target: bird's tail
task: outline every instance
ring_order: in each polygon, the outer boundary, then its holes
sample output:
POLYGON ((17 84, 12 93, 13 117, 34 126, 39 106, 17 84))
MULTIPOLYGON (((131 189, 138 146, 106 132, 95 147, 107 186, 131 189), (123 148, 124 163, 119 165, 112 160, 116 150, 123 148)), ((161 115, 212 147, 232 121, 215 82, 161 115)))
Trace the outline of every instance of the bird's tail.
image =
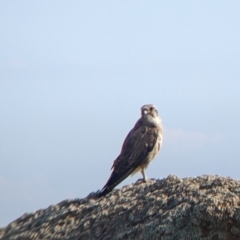
POLYGON ((121 172, 121 171, 117 173, 114 171, 112 173, 110 177, 105 185, 100 192, 98 196, 101 197, 107 194, 113 190, 114 188, 115 187, 130 175, 134 170, 134 168, 131 168, 124 172, 121 172))

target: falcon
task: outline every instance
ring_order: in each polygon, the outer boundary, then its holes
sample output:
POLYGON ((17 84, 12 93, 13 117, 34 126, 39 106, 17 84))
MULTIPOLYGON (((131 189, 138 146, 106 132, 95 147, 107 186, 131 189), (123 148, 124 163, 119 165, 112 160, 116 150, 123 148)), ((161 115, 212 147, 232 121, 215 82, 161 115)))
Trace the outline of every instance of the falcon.
POLYGON ((162 127, 161 120, 158 114, 157 108, 151 104, 147 104, 141 107, 141 116, 133 128, 128 134, 124 140, 120 154, 113 163, 111 170, 112 170, 110 177, 105 185, 99 193, 99 197, 103 196, 112 191, 114 187, 115 187, 125 179, 131 174, 132 175, 140 171, 143 177, 143 181, 147 183, 147 177, 145 171, 149 164, 156 156, 160 150, 162 145, 162 127))

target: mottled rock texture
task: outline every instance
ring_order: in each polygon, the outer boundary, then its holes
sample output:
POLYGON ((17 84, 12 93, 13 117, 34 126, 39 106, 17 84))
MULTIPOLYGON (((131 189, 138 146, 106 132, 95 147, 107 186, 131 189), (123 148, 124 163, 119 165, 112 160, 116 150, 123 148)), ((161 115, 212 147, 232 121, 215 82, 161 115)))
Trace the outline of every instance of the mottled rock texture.
POLYGON ((189 240, 207 239, 218 240, 240 240, 240 181, 216 176, 204 176, 193 178, 187 178, 181 179, 175 176, 169 176, 161 180, 153 180, 148 183, 143 183, 139 181, 135 184, 123 187, 121 190, 115 190, 105 197, 99 199, 95 197, 95 192, 83 199, 67 200, 55 205, 31 214, 26 214, 11 223, 3 230, 1 239, 35 239, 62 239, 66 240, 83 239, 136 239, 189 240))

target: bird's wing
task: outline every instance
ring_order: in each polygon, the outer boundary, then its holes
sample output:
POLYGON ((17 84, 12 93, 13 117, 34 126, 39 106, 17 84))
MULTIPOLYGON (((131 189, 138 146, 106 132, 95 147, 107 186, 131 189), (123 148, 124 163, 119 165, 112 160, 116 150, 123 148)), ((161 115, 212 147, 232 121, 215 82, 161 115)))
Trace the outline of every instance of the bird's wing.
POLYGON ((124 142, 121 153, 118 157, 114 162, 112 167, 113 171, 109 179, 106 184, 101 191, 100 196, 107 194, 109 192, 116 186, 131 174, 136 168, 142 164, 148 153, 152 151, 157 141, 159 135, 158 128, 154 127, 143 126, 132 130, 127 136, 124 142))

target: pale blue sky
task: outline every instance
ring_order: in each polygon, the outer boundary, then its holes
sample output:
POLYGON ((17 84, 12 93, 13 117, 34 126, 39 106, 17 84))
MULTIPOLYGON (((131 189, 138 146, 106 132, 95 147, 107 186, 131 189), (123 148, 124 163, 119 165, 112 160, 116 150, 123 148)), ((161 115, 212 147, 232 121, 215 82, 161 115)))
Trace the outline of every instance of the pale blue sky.
MULTIPOLYGON (((154 178, 163 178, 171 174, 183 177, 192 177, 204 174, 215 174, 240 179, 240 134, 240 1, 234 1, 81 1, 60 1, 0 0, 0 153, 0 226, 4 226, 26 212, 32 212, 68 198, 81 198, 103 187, 109 176, 112 163, 119 153, 123 140, 140 115, 140 107, 147 103, 155 104, 163 121, 164 131, 163 147, 160 154, 147 170, 147 176, 154 178)), ((141 175, 126 179, 119 187, 136 181, 141 175)))

